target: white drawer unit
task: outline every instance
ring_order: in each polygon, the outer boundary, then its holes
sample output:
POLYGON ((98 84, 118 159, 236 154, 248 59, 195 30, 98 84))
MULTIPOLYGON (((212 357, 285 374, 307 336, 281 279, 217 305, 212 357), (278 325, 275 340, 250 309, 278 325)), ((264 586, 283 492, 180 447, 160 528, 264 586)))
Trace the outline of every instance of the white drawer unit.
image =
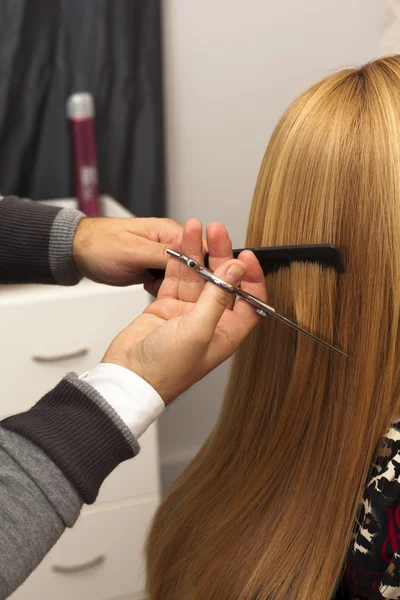
MULTIPOLYGON (((151 299, 141 285, 123 288, 106 286, 84 280, 76 286, 66 287, 42 285, 22 285, 0 286, 0 329, 3 342, 0 346, 0 361, 2 365, 2 376, 0 380, 0 416, 4 417, 28 409, 68 372, 73 371, 79 375, 98 364, 112 339, 141 313, 151 299)), ((159 462, 156 423, 140 438, 141 452, 135 459, 120 464, 104 483, 94 506, 86 507, 76 525, 65 533, 38 568, 11 597, 15 600, 145 600, 145 585, 143 561, 144 544, 149 525, 160 500, 159 462)), ((131 215, 109 197, 102 197, 105 216, 123 217, 131 215)), ((50 201, 62 206, 74 206, 74 200, 50 201)))
POLYGON ((145 585, 144 554, 144 544, 150 523, 157 505, 158 499, 137 503, 133 502, 116 508, 108 508, 83 514, 73 529, 67 531, 27 581, 11 596, 13 600, 41 600, 48 598, 54 600, 106 600, 113 597, 131 594, 135 598, 142 598, 145 585))
POLYGON ((0 328, 3 342, 0 346, 0 364, 9 366, 3 370, 0 385, 0 413, 9 412, 10 402, 14 412, 26 410, 48 389, 52 388, 69 370, 81 374, 98 363, 115 335, 140 314, 149 302, 149 297, 140 285, 126 288, 114 288, 83 280, 78 286, 66 288, 58 286, 11 286, 0 286, 0 328))

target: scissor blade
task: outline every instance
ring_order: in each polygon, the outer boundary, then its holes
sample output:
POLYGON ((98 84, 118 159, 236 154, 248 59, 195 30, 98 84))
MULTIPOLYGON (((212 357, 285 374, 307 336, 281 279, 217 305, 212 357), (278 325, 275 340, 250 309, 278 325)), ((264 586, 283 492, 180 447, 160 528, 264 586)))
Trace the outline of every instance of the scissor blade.
POLYGON ((285 323, 299 332, 313 339, 323 345, 335 351, 344 356, 348 356, 346 353, 340 350, 328 343, 314 335, 303 329, 297 324, 286 317, 283 316, 278 313, 274 312, 268 312, 268 314, 272 316, 285 323))
POLYGON ((268 315, 273 317, 288 325, 297 331, 305 335, 340 354, 347 357, 347 354, 300 327, 297 323, 278 313, 271 307, 257 298, 239 289, 237 292, 238 295, 249 302, 256 307, 262 316, 266 316, 268 315))
POLYGON ((168 249, 166 250, 167 254, 168 254, 174 257, 179 259, 182 255, 182 254, 171 249, 168 249))

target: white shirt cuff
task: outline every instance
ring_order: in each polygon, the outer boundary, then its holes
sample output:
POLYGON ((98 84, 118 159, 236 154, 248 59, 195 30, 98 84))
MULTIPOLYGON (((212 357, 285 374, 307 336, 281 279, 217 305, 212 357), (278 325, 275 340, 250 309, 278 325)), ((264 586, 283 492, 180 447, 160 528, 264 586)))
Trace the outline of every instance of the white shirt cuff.
POLYGON ((122 419, 135 437, 139 438, 156 419, 166 407, 160 396, 150 384, 133 372, 121 366, 109 363, 101 363, 92 370, 82 374, 80 378, 88 383, 101 394, 122 419))

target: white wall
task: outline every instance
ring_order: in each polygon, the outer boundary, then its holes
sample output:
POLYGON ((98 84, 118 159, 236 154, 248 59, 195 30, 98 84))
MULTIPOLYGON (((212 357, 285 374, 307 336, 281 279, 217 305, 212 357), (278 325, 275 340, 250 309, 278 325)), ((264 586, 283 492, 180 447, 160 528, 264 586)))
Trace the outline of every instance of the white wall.
POLYGON ((400 53, 400 0, 383 0, 384 10, 384 24, 382 40, 382 50, 384 54, 400 53))
MULTIPOLYGON (((249 208, 257 174, 265 147, 274 127, 285 108, 301 91, 331 70, 366 61, 380 54, 382 0, 219 0, 164 0, 163 5, 167 188, 169 215, 182 223, 188 218, 197 217, 205 224, 215 220, 222 221, 227 227, 236 248, 243 245, 249 208)), ((215 420, 223 393, 228 368, 224 365, 190 390, 168 409, 160 421, 160 442, 164 481, 167 486, 206 438, 215 420)))

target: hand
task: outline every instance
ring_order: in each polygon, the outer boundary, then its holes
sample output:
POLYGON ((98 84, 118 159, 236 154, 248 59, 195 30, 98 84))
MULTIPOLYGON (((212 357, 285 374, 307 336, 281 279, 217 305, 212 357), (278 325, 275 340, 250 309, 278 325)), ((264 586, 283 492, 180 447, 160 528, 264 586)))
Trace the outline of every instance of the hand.
POLYGON ((83 218, 78 225, 73 242, 73 253, 75 264, 81 275, 100 283, 122 286, 146 282, 146 290, 154 294, 158 285, 147 271, 148 268, 154 268, 165 269, 168 257, 165 252, 175 237, 182 229, 181 225, 170 219, 146 218, 83 218))
MULTIPOLYGON (((205 281, 196 273, 173 258, 169 258, 165 277, 156 300, 122 332, 116 337, 105 354, 102 362, 118 364, 135 372, 156 389, 166 404, 170 402, 233 354, 239 346, 261 319, 250 304, 240 299, 234 304, 234 297, 214 284, 205 281)), ((214 223, 207 226, 207 243, 209 252, 210 267, 219 277, 237 286, 241 281, 241 288, 266 301, 265 279, 260 265, 253 252, 243 251, 237 260, 232 259, 232 245, 227 232, 222 224, 214 223)), ((202 226, 199 221, 192 219, 187 222, 172 244, 172 248, 189 256, 203 264, 202 226)))

